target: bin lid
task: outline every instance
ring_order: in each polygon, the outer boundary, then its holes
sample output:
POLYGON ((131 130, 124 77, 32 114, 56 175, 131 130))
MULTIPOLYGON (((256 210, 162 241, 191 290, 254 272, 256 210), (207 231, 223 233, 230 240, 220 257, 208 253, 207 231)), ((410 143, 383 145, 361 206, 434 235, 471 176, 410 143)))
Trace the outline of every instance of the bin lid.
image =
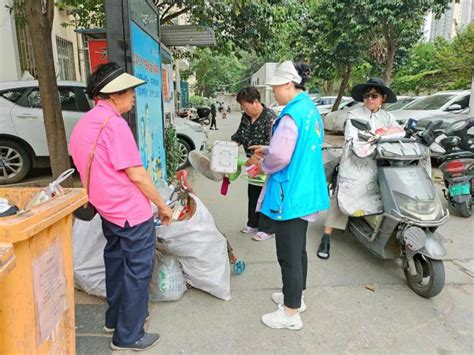
MULTIPOLYGON (((79 188, 66 188, 63 195, 59 195, 52 200, 46 202, 13 216, 5 217, 0 219, 0 242, 4 242, 13 243, 27 239, 33 236, 69 215, 78 208, 87 203, 88 199, 85 189, 79 188)), ((17 204, 22 208, 26 205, 25 197, 31 198, 37 192, 41 191, 41 188, 0 188, 0 196, 4 196, 8 198, 10 202, 17 204), (21 200, 21 203, 17 202, 21 200)))

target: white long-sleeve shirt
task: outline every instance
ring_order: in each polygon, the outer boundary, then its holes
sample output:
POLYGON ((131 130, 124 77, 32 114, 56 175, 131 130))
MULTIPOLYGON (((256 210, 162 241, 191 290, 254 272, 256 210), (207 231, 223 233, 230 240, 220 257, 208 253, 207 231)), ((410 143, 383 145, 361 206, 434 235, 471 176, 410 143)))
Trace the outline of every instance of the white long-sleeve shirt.
POLYGON ((351 139, 354 141, 359 140, 358 135, 358 130, 351 124, 350 119, 357 119, 366 120, 370 124, 372 133, 379 128, 387 127, 400 126, 396 121, 395 117, 390 113, 384 110, 380 109, 374 113, 372 112, 364 106, 361 106, 349 111, 347 115, 346 125, 345 130, 345 140, 347 141, 351 139))

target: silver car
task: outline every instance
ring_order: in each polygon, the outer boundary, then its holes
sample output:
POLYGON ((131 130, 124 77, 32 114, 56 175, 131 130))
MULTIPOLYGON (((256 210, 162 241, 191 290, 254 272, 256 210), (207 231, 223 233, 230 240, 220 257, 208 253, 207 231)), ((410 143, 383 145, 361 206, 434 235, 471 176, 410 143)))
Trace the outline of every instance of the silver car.
POLYGON ((445 91, 434 94, 413 102, 408 105, 403 109, 397 110, 391 112, 398 122, 403 125, 405 124, 407 120, 411 118, 417 120, 422 118, 449 112, 454 113, 462 112, 465 108, 469 106, 470 90, 465 90, 463 91, 445 91))

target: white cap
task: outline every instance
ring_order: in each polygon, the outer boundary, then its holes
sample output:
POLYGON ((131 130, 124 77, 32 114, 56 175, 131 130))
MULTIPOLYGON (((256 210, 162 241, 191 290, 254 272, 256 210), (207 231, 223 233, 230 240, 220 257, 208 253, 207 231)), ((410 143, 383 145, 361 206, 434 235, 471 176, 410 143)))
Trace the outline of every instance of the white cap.
POLYGON ((288 60, 278 65, 273 75, 265 84, 271 86, 282 85, 290 82, 301 83, 302 79, 296 70, 294 66, 292 61, 288 60))

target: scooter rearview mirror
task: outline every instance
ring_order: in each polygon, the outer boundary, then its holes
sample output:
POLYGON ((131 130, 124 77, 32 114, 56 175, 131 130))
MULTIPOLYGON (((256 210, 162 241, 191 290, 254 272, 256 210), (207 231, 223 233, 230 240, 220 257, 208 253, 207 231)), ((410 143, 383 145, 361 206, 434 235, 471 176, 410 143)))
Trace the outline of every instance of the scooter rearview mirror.
POLYGON ((370 131, 371 127, 369 123, 367 121, 359 119, 350 119, 351 124, 357 129, 361 131, 370 131))

